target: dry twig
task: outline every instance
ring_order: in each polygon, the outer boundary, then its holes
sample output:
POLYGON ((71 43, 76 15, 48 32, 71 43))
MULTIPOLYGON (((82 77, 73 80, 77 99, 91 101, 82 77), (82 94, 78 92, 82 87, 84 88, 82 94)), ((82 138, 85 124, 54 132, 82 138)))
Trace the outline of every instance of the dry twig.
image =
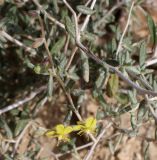
POLYGON ((31 126, 32 122, 31 120, 25 127, 18 137, 16 141, 12 155, 13 158, 15 154, 16 153, 21 140, 24 136, 29 127, 31 126))
POLYGON ((112 123, 109 123, 103 130, 96 139, 96 142, 94 143, 89 151, 85 157, 84 160, 89 160, 94 152, 95 149, 97 145, 106 132, 106 131, 110 126, 111 128, 112 123))
POLYGON ((46 15, 47 18, 54 23, 63 29, 65 29, 65 28, 64 24, 63 24, 54 18, 46 11, 44 9, 39 3, 38 0, 32 0, 34 3, 44 15, 46 15))
POLYGON ((117 57, 120 51, 122 46, 122 42, 126 33, 130 22, 132 10, 133 10, 134 4, 136 2, 133 1, 131 6, 130 9, 128 19, 124 30, 120 39, 116 53, 116 57, 117 57))
MULTIPOLYGON (((79 151, 88 147, 92 146, 93 144, 93 142, 89 142, 91 143, 88 143, 84 145, 77 147, 76 150, 79 151)), ((61 157, 72 152, 74 150, 70 150, 65 153, 60 153, 56 155, 59 159, 61 157)))
POLYGON ((25 97, 25 98, 20 100, 15 103, 3 108, 4 109, 0 109, 0 115, 14 109, 21 106, 30 101, 34 98, 40 93, 46 89, 48 87, 45 86, 43 86, 39 88, 33 92, 27 97, 25 97))
POLYGON ((145 99, 148 105, 150 111, 156 123, 157 123, 157 114, 154 110, 152 106, 149 102, 149 100, 148 95, 145 95, 145 99))
POLYGON ((10 35, 3 30, 0 30, 0 35, 4 37, 6 39, 12 42, 13 43, 14 43, 18 46, 23 48, 23 50, 24 48, 26 52, 30 52, 32 56, 36 55, 36 51, 32 48, 27 46, 21 42, 10 35))
MULTIPOLYGON (((75 47, 73 50, 73 51, 67 65, 65 70, 68 70, 76 53, 78 49, 78 47, 75 47)), ((81 28, 80 31, 84 31, 86 27, 87 26, 91 15, 87 15, 81 28)), ((93 0, 92 5, 91 3, 90 9, 93 9, 95 5, 96 1, 97 0, 93 0)), ((81 15, 80 13, 77 18, 78 20, 81 15)))

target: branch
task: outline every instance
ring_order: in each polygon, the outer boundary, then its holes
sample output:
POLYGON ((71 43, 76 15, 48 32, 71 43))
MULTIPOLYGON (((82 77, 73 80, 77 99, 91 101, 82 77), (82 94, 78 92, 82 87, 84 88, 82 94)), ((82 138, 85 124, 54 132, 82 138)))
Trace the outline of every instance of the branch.
POLYGON ((124 30, 120 39, 116 53, 116 57, 117 57, 122 46, 122 42, 128 28, 131 17, 131 15, 133 8, 135 2, 133 1, 130 9, 128 19, 124 30))
POLYGON ((25 127, 21 133, 18 137, 15 144, 13 152, 11 156, 14 157, 15 154, 17 150, 21 140, 24 136, 29 127, 32 125, 32 121, 30 121, 25 127))
POLYGON ((46 15, 47 18, 60 27, 65 30, 65 25, 60 22, 54 18, 46 11, 44 9, 39 3, 38 0, 32 0, 34 3, 44 15, 46 15))
POLYGON ((54 66, 52 56, 49 50, 49 48, 45 35, 44 24, 42 19, 39 15, 38 19, 39 17, 39 20, 41 28, 41 35, 44 40, 44 45, 49 59, 52 70, 54 70, 54 66))
POLYGON ((80 42, 80 31, 78 26, 77 17, 76 13, 75 12, 71 7, 67 1, 65 0, 63 0, 63 1, 69 10, 70 10, 74 17, 75 27, 75 36, 76 44, 79 40, 80 42))
POLYGON ((106 132, 106 131, 110 126, 111 128, 112 123, 110 122, 103 130, 99 135, 96 140, 96 142, 94 143, 89 151, 84 159, 85 160, 89 160, 91 157, 97 145, 106 132))
POLYGON ((123 80, 129 85, 135 89, 141 94, 145 95, 146 94, 154 96, 157 96, 157 92, 151 91, 152 90, 147 90, 139 86, 135 83, 129 79, 121 72, 115 67, 112 66, 103 61, 97 57, 88 49, 82 44, 80 42, 78 43, 77 44, 81 50, 83 50, 87 55, 87 56, 95 61, 99 64, 103 66, 104 68, 108 68, 110 71, 115 73, 123 80))
MULTIPOLYGON (((66 67, 66 72, 68 70, 76 53, 78 49, 78 47, 75 47, 72 53, 68 63, 66 67)), ((86 26, 87 26, 91 15, 87 15, 83 24, 80 30, 83 31, 85 30, 86 26)), ((97 0, 93 0, 92 5, 91 3, 90 9, 93 9, 95 5, 96 1, 97 0)), ((79 17, 77 18, 79 18, 81 14, 77 16, 79 17)))
POLYGON ((152 65, 153 65, 157 64, 157 58, 152 58, 154 59, 151 59, 147 61, 146 60, 145 66, 148 67, 152 65))
POLYGON ((32 48, 27 46, 18 40, 14 38, 7 33, 3 30, 0 30, 0 35, 2 36, 6 39, 12 42, 13 43, 14 43, 18 46, 24 48, 26 52, 30 52, 33 56, 36 55, 36 51, 32 48))
POLYGON ((149 102, 149 98, 146 94, 145 96, 145 99, 148 105, 150 111, 156 123, 157 123, 157 114, 154 110, 150 103, 149 102))
POLYGON ((26 98, 20 100, 15 103, 8 106, 2 109, 0 109, 0 115, 14 109, 19 107, 30 101, 36 97, 36 96, 47 88, 46 86, 43 86, 41 87, 35 91, 31 93, 28 97, 24 97, 26 98))
MULTIPOLYGON (((92 146, 93 144, 93 142, 89 142, 91 143, 88 143, 84 145, 77 147, 76 150, 79 151, 88 147, 92 146)), ((61 157, 72 152, 74 150, 70 150, 64 153, 60 153, 56 155, 59 159, 61 157)))

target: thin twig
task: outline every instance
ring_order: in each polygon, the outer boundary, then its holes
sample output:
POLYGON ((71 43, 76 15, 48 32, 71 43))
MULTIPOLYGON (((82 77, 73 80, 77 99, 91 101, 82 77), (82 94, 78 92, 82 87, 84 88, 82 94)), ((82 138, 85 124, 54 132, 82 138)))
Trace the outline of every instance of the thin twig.
POLYGON ((156 45, 154 50, 153 57, 152 58, 156 59, 157 57, 157 45, 156 45))
POLYGON ((28 121, 28 123, 22 131, 18 137, 16 141, 12 155, 13 158, 15 154, 19 145, 21 140, 24 136, 29 127, 31 126, 32 122, 31 120, 29 123, 28 121))
POLYGON ((59 159, 56 154, 55 155, 52 151, 51 153, 52 155, 56 160, 60 160, 59 159))
POLYGON ((136 74, 130 70, 129 70, 126 68, 127 73, 132 77, 135 78, 141 82, 144 87, 150 90, 152 90, 152 86, 149 84, 147 82, 146 78, 142 75, 140 75, 140 76, 136 74), (143 79, 142 80, 142 78, 143 78, 143 79))
MULTIPOLYGON (((76 53, 78 49, 78 47, 75 47, 72 53, 67 65, 65 70, 67 71, 69 68, 76 53)), ((81 28, 80 31, 84 31, 86 27, 87 26, 91 15, 87 15, 81 28)), ((90 9, 93 9, 95 5, 96 1, 97 0, 93 0, 92 5, 91 3, 90 9)), ((79 19, 79 16, 82 14, 78 15, 77 19, 79 19)), ((77 28, 76 30, 78 30, 77 28)))
POLYGON ((51 26, 50 33, 49 31, 47 42, 48 47, 51 43, 51 38, 53 34, 54 28, 54 26, 51 26))
MULTIPOLYGON (((92 146, 93 144, 93 142, 89 142, 91 143, 88 143, 84 145, 77 147, 76 150, 79 151, 88 147, 92 146)), ((72 150, 70 150, 65 153, 60 153, 56 155, 58 158, 70 153, 74 151, 72 150)))
POLYGON ((66 72, 70 67, 75 55, 78 49, 78 47, 75 47, 72 51, 71 55, 65 69, 66 72))
POLYGON ((65 25, 60 22, 54 18, 46 11, 44 9, 39 3, 38 0, 32 0, 34 3, 44 15, 46 15, 47 18, 60 27, 65 30, 65 25))
POLYGON ((155 59, 151 59, 145 62, 145 66, 147 67, 157 64, 157 58, 153 58, 155 59))
POLYGON ((24 97, 26 98, 20 100, 15 103, 3 108, 4 109, 0 109, 0 115, 14 109, 21 106, 30 101, 37 96, 37 95, 43 91, 48 87, 45 86, 43 86, 41 87, 35 91, 31 93, 28 97, 24 97))
POLYGON ((124 30, 120 39, 116 53, 116 57, 117 57, 120 51, 122 46, 122 42, 126 33, 130 22, 131 16, 131 15, 133 8, 135 2, 133 1, 131 6, 130 9, 128 19, 124 30))
POLYGON ((94 143, 89 151, 85 157, 84 160, 89 160, 94 152, 95 149, 97 145, 106 132, 106 131, 110 126, 111 128, 112 123, 109 123, 103 130, 96 139, 96 142, 94 143))
POLYGON ((148 105, 148 106, 152 115, 155 120, 156 124, 157 122, 157 115, 154 110, 152 106, 149 104, 148 105))
POLYGON ((80 42, 78 43, 77 44, 81 50, 83 50, 87 55, 87 56, 95 61, 99 64, 103 66, 104 68, 108 68, 111 71, 115 73, 123 80, 129 85, 135 89, 142 95, 149 94, 147 95, 157 96, 157 92, 151 91, 152 90, 147 90, 139 86, 135 83, 129 79, 124 75, 122 75, 124 74, 117 69, 117 68, 110 65, 98 58, 88 49, 82 44, 80 42))
POLYGON ((39 15, 39 20, 41 27, 42 38, 44 38, 44 45, 47 52, 48 57, 51 65, 52 70, 54 70, 54 66, 52 57, 50 52, 49 49, 46 38, 45 39, 45 34, 44 25, 43 21, 39 15))
MULTIPOLYGON (((88 23, 91 16, 92 15, 87 15, 83 24, 81 28, 81 31, 84 31, 88 23)), ((97 0, 93 0, 92 4, 91 5, 90 9, 93 9, 95 5, 97 0)))
POLYGON ((68 34, 66 36, 66 41, 64 47, 64 51, 63 52, 66 56, 68 48, 70 40, 70 38, 68 34))
POLYGON ((157 101, 157 97, 151 97, 153 98, 149 98, 148 101, 157 101))
POLYGON ((32 48, 27 46, 21 42, 10 35, 3 30, 0 30, 0 35, 4 37, 6 39, 12 42, 13 43, 14 43, 18 46, 23 48, 23 50, 24 48, 26 52, 30 52, 32 56, 36 55, 36 51, 32 48))
POLYGON ((145 95, 145 99, 148 105, 150 111, 156 123, 157 123, 157 115, 154 110, 150 103, 149 104, 149 100, 148 95, 145 95))

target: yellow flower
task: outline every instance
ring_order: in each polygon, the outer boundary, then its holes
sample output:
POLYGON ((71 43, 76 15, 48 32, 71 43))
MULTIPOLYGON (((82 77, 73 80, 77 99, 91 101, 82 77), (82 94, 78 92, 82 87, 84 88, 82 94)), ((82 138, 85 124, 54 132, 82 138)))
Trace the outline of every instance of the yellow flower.
POLYGON ((73 130, 73 128, 69 126, 65 126, 61 124, 57 125, 54 129, 49 130, 44 134, 48 137, 55 137, 60 141, 64 141, 65 142, 70 141, 69 136, 69 135, 73 130))
POLYGON ((87 134, 91 133, 95 133, 96 127, 96 119, 92 117, 87 118, 86 120, 82 122, 82 121, 77 122, 78 125, 74 126, 73 127, 73 131, 79 131, 79 133, 77 134, 83 135, 81 134, 87 133, 87 134))

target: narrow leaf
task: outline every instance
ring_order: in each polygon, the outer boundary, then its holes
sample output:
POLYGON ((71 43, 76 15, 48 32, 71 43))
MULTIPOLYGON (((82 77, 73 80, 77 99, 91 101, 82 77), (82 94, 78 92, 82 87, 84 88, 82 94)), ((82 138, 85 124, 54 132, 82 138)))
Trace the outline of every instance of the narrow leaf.
POLYGON ((125 68, 127 72, 128 73, 132 75, 139 76, 141 73, 139 69, 140 68, 138 68, 134 66, 129 66, 125 67, 125 68))
POLYGON ((136 129, 137 125, 136 117, 134 112, 132 112, 131 115, 131 120, 130 118, 131 122, 131 125, 134 131, 136 129))
POLYGON ((101 71, 98 78, 97 79, 95 83, 97 89, 100 89, 103 85, 105 81, 105 80, 107 77, 107 73, 105 71, 101 71))
POLYGON ((68 33, 70 33, 70 34, 74 39, 75 37, 75 26, 71 19, 67 16, 65 18, 65 26, 68 33))
POLYGON ((146 43, 144 42, 142 42, 140 48, 140 53, 139 60, 140 66, 143 66, 145 62, 146 58, 146 43))
POLYGON ((77 10, 81 13, 88 15, 90 15, 94 13, 96 11, 94 10, 93 10, 83 5, 78 5, 77 8, 77 10))
POLYGON ((143 102, 142 100, 139 106, 139 108, 137 114, 137 123, 140 124, 144 118, 145 114, 147 110, 146 103, 144 99, 143 102))
POLYGON ((82 32, 81 33, 81 40, 84 41, 82 40, 87 40, 91 42, 95 41, 96 37, 96 35, 90 32, 84 31, 82 32))
POLYGON ((67 72, 67 77, 75 81, 80 79, 79 78, 79 77, 76 73, 76 66, 72 66, 72 68, 70 68, 68 74, 67 72))
POLYGON ((143 147, 144 149, 144 160, 149 160, 150 159, 149 154, 149 142, 147 143, 145 143, 143 147))
POLYGON ((151 16, 149 14, 147 17, 148 26, 150 33, 151 39, 151 43, 152 41, 153 45, 155 45, 157 41, 156 34, 156 27, 154 22, 151 16))
POLYGON ((65 43, 66 38, 65 37, 61 37, 53 46, 51 50, 52 55, 54 52, 56 54, 60 52, 63 47, 65 43))
POLYGON ((48 89, 48 96, 51 97, 52 97, 53 91, 53 76, 51 72, 50 72, 49 76, 48 89))
POLYGON ((33 44, 32 43, 32 48, 37 48, 41 46, 44 42, 44 38, 37 38, 33 44))
POLYGON ((108 95, 112 97, 113 96, 115 96, 118 90, 119 86, 119 79, 117 75, 115 74, 111 74, 107 87, 108 95))
POLYGON ((132 104, 137 104, 136 93, 137 92, 133 92, 129 91, 128 93, 129 99, 132 104))
POLYGON ((117 47, 116 39, 114 37, 112 40, 112 53, 114 53, 116 51, 117 47))
POLYGON ((85 82, 89 82, 89 65, 88 58, 84 52, 81 53, 81 58, 83 65, 82 64, 83 73, 83 77, 85 81, 85 82))

